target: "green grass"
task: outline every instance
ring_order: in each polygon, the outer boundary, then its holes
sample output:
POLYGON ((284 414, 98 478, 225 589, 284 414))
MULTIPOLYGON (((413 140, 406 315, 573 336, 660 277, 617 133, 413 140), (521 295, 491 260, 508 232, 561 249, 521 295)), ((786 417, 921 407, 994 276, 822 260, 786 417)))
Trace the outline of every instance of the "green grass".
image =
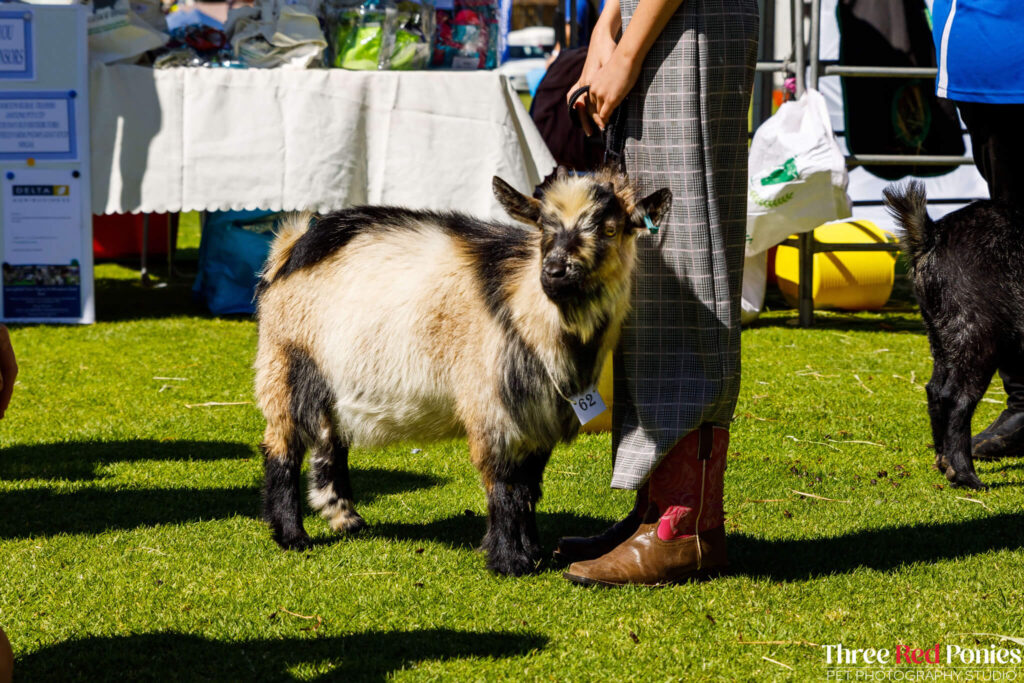
MULTIPOLYGON (((974 644, 973 632, 1023 636, 1024 461, 979 464, 988 492, 954 491, 933 468, 923 388, 931 360, 917 315, 905 303, 876 314, 823 314, 816 329, 794 329, 791 310, 771 313, 743 335, 744 382, 732 434, 725 494, 733 574, 710 582, 662 589, 588 590, 569 585, 552 565, 525 579, 491 576, 475 549, 485 529, 485 499, 462 442, 396 447, 352 454, 357 505, 371 527, 357 539, 334 540, 322 519, 309 515, 305 525, 319 543, 308 553, 283 553, 258 519, 261 417, 253 404, 188 408, 191 403, 251 401, 251 369, 257 330, 248 318, 213 319, 189 300, 187 280, 148 290, 124 266, 97 266, 98 323, 89 327, 17 327, 12 334, 22 369, 13 404, 0 430, 0 621, 12 641, 20 680, 91 679, 355 680, 387 678, 441 680, 801 680, 825 678, 824 653, 810 643, 895 649, 896 645, 974 644), (801 497, 799 491, 850 503, 801 497)), ((546 475, 538 525, 548 549, 560 534, 595 532, 630 508, 631 493, 609 490, 609 436, 596 434, 557 449, 546 475)), ((976 427, 995 417, 1001 406, 985 401, 974 418, 976 427)))

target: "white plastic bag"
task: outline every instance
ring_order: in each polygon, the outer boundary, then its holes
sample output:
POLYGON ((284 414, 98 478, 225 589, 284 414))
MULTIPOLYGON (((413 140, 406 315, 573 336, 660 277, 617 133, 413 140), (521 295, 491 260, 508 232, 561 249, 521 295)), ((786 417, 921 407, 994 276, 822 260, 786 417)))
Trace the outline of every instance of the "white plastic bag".
POLYGON ((759 254, 745 257, 742 285, 741 304, 741 325, 747 325, 757 320, 763 308, 767 285, 767 251, 759 254))
POLYGON ((748 209, 746 254, 753 257, 786 239, 791 234, 809 231, 826 222, 850 216, 851 204, 847 193, 848 177, 844 158, 832 131, 824 97, 817 90, 807 90, 799 100, 786 103, 755 131, 749 155, 748 209))

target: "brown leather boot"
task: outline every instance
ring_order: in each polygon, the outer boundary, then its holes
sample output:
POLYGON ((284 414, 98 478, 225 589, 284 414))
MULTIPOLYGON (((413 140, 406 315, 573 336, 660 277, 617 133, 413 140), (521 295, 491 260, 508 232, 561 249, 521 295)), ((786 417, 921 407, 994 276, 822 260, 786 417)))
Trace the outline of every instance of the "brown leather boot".
POLYGON ((572 564, 564 574, 566 579, 581 585, 619 586, 630 584, 660 586, 713 576, 727 567, 726 543, 724 530, 721 526, 701 533, 666 541, 660 539, 657 532, 658 523, 641 524, 634 535, 607 554, 597 559, 572 564))
POLYGON ((566 564, 594 559, 607 553, 631 537, 641 524, 649 505, 648 488, 646 482, 637 492, 634 507, 627 516, 598 535, 586 537, 573 536, 560 538, 553 554, 554 560, 566 564))
POLYGON ((658 465, 649 481, 650 506, 644 521, 630 538, 599 558, 572 564, 563 575, 569 580, 584 585, 619 586, 629 584, 659 586, 717 574, 726 568, 727 560, 722 503, 725 463, 728 446, 728 430, 703 424, 677 443, 658 465))

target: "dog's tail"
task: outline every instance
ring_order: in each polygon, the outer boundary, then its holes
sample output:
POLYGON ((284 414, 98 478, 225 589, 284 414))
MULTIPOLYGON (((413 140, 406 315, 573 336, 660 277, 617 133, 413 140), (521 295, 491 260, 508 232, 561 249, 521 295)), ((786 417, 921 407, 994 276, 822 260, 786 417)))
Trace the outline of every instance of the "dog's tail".
POLYGON ((889 212, 904 229, 906 233, 906 242, 909 254, 912 260, 932 249, 934 245, 934 222, 927 214, 925 185, 917 180, 913 180, 904 185, 890 185, 883 190, 886 206, 889 212))
POLYGON ((313 214, 309 212, 291 214, 283 220, 277 229, 275 237, 271 244, 269 253, 260 275, 256 290, 256 299, 260 296, 273 281, 288 262, 297 241, 308 229, 313 218, 313 214))

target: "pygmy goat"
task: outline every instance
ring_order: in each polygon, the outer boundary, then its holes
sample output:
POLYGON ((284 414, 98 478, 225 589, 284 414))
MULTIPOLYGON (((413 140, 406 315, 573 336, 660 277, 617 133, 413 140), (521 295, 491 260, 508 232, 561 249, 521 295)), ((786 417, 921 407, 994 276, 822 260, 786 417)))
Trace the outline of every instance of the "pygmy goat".
POLYGON ((617 342, 621 322, 627 312, 637 236, 648 217, 656 224, 668 209, 672 194, 664 188, 640 200, 626 177, 609 170, 590 177, 569 177, 562 169, 538 200, 523 195, 495 176, 493 192, 509 215, 533 228, 480 221, 464 215, 381 207, 356 208, 327 215, 310 226, 308 216, 291 219, 275 240, 258 289, 259 342, 256 363, 256 397, 267 422, 262 448, 265 460, 264 514, 276 541, 285 549, 304 549, 310 542, 302 523, 299 472, 305 449, 312 451, 308 499, 336 531, 354 532, 366 525, 354 508, 347 461, 349 448, 467 436, 471 460, 480 472, 488 498, 488 524, 483 542, 489 569, 517 576, 533 570, 541 556, 534 511, 541 494, 542 472, 557 441, 574 439, 579 427, 568 398, 595 384, 604 358, 617 342))
POLYGON ((915 290, 933 355, 933 374, 927 386, 928 407, 936 453, 936 466, 954 486, 984 488, 974 469, 971 447, 971 419, 997 368, 1019 372, 1024 364, 1024 213, 1002 202, 977 201, 934 222, 928 217, 923 183, 912 181, 904 188, 886 188, 884 192, 888 209, 906 231, 906 252, 909 258, 915 290))

